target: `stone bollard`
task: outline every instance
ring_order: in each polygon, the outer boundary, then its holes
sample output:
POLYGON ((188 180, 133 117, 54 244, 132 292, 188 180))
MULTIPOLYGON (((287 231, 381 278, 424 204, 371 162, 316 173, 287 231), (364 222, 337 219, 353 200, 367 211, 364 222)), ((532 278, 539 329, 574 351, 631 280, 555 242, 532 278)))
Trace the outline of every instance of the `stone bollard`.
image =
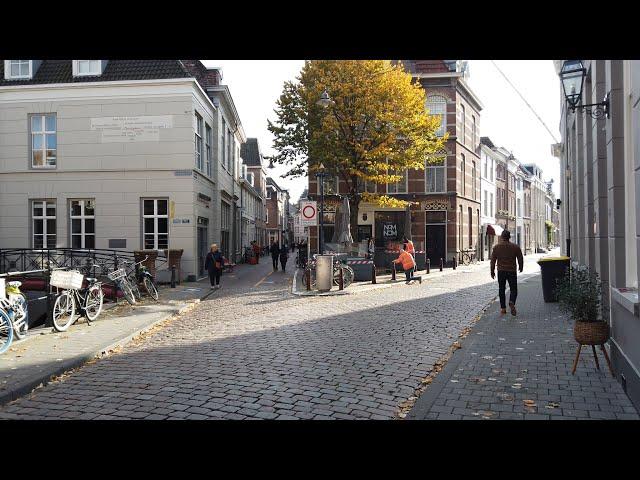
POLYGON ((372 284, 377 284, 376 271, 375 264, 372 263, 372 284))
POLYGON ((440 258, 440 271, 442 272, 443 270, 444 262, 443 258, 440 258))
POLYGON ((452 260, 453 260, 453 270, 455 270, 457 266, 456 257, 454 256, 452 260))
POLYGON ((392 265, 391 280, 394 281, 396 280, 396 268, 395 263, 392 262, 392 265))
POLYGON ((429 274, 430 272, 430 260, 428 257, 426 260, 426 274, 429 274))
POLYGON ((310 269, 308 268, 306 269, 305 270, 305 282, 307 291, 310 291, 311 289, 310 273, 310 269))
POLYGON ((339 290, 343 290, 344 288, 344 277, 343 270, 344 269, 340 268, 339 275, 339 290))

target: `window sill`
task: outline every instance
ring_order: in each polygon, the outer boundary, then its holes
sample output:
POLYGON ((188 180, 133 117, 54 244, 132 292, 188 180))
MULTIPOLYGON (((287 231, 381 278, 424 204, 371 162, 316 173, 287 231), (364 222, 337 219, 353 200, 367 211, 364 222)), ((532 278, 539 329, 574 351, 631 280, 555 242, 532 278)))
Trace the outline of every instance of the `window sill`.
POLYGON ((611 288, 611 296, 617 303, 630 312, 635 316, 639 316, 639 308, 640 302, 639 300, 638 289, 634 288, 611 288))
POLYGON ((54 170, 57 168, 57 164, 56 166, 31 166, 31 169, 34 170, 54 170))

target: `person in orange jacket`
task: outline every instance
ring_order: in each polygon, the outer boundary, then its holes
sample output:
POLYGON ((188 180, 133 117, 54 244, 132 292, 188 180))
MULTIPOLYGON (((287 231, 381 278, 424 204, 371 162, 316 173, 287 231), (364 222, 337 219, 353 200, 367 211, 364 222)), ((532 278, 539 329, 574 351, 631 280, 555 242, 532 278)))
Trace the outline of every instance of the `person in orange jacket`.
POLYGON ((422 279, 421 276, 414 277, 413 273, 416 266, 416 263, 413 257, 407 250, 405 245, 400 246, 400 253, 399 258, 393 261, 395 263, 400 263, 405 271, 406 279, 406 284, 410 284, 412 281, 417 280, 421 283, 422 279))
POLYGON ((403 243, 407 252, 411 254, 411 255, 415 257, 415 248, 413 242, 410 240, 405 236, 403 238, 403 243))

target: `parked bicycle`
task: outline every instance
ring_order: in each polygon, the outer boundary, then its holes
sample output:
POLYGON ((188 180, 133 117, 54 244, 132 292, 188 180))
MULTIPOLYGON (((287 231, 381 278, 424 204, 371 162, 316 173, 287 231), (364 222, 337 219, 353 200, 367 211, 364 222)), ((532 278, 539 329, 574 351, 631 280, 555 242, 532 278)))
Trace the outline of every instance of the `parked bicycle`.
POLYGON ((17 281, 8 282, 5 289, 5 279, 1 277, 0 282, 0 353, 4 353, 10 346, 13 341, 14 336, 18 339, 22 339, 26 336, 28 329, 28 315, 27 302, 25 297, 20 290, 21 282, 17 281))
POLYGON ((466 266, 470 265, 471 263, 476 264, 478 261, 477 254, 475 250, 467 250, 463 252, 462 259, 462 263, 466 266))
POLYGON ((158 289, 152 276, 147 267, 143 264, 148 258, 148 256, 138 262, 133 262, 125 260, 122 261, 126 270, 128 267, 127 280, 135 296, 140 300, 142 297, 139 285, 143 285, 148 295, 156 301, 158 301, 159 297, 158 289))
POLYGON ((116 289, 122 291, 124 297, 130 305, 135 305, 136 301, 134 291, 125 269, 121 267, 107 274, 107 277, 114 282, 116 289))
POLYGON ((85 276, 78 271, 60 270, 54 270, 51 275, 50 285, 63 290, 56 297, 53 308, 52 320, 54 329, 59 332, 64 332, 79 318, 83 316, 87 319, 88 324, 97 319, 102 310, 104 297, 102 290, 102 282, 92 277, 86 277, 87 286, 83 287, 85 276), (80 315, 76 316, 77 310, 80 315))
MULTIPOLYGON (((334 258, 333 265, 333 285, 339 286, 340 282, 340 273, 342 270, 343 283, 343 287, 346 288, 352 283, 355 277, 355 273, 351 267, 342 263, 337 259, 334 258)), ((317 260, 315 254, 313 257, 308 263, 308 268, 310 272, 311 287, 315 289, 317 285, 316 272, 316 266, 317 260)))

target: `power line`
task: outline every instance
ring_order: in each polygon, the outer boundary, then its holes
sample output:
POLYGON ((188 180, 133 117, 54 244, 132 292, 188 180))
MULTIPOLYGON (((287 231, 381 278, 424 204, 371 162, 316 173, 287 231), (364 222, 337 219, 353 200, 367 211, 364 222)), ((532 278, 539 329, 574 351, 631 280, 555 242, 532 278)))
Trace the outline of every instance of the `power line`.
POLYGON ((534 114, 548 132, 552 137, 556 143, 560 143, 560 142, 537 113, 524 97, 517 89, 513 84, 497 65, 492 59, 491 62, 495 67, 498 71, 504 78, 534 114))

